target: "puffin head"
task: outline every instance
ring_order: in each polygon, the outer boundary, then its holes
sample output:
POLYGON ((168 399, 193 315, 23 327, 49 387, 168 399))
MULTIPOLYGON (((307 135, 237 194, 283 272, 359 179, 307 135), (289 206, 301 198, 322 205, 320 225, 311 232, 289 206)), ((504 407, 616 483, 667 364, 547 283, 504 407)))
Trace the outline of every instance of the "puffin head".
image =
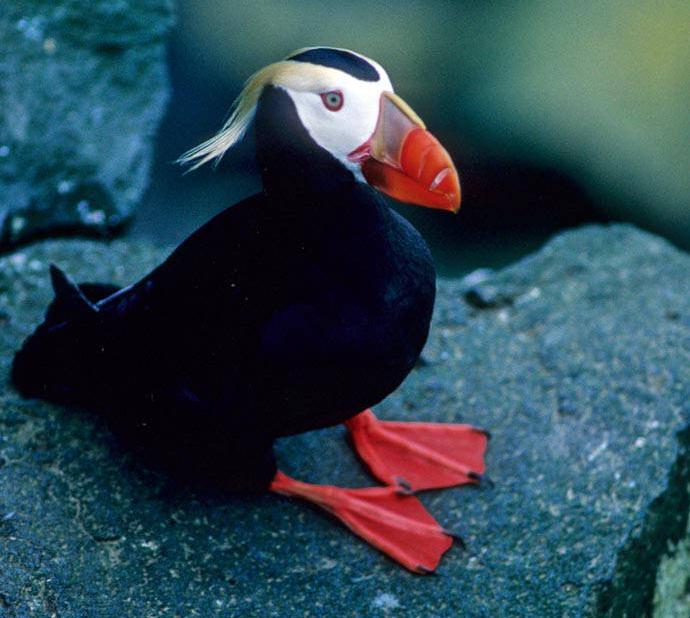
POLYGON ((213 159, 219 161, 226 151, 240 140, 252 121, 256 119, 257 151, 264 170, 276 165, 292 166, 299 165, 316 153, 332 163, 352 181, 365 182, 399 201, 456 212, 460 204, 460 186, 457 171, 448 153, 426 128, 422 120, 394 91, 388 75, 378 63, 364 56, 348 50, 326 47, 312 47, 296 51, 283 60, 263 68, 250 78, 235 103, 229 119, 215 136, 184 154, 179 161, 194 169, 213 159))

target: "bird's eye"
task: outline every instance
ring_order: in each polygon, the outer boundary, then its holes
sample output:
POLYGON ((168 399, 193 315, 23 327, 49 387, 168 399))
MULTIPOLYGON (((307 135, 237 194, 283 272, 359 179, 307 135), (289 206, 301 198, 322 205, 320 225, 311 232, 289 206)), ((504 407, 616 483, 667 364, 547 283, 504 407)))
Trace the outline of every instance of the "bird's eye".
POLYGON ((344 101, 344 97, 342 92, 338 90, 326 92, 320 95, 323 103, 326 108, 331 111, 339 111, 343 107, 344 101))

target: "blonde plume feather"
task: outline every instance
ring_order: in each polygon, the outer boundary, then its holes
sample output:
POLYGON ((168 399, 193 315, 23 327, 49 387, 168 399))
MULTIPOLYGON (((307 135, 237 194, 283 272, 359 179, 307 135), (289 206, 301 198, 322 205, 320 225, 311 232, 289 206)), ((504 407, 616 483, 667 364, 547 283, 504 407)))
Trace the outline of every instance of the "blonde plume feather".
POLYGON ((333 74, 333 69, 309 64, 283 60, 267 66, 257 72, 248 79, 242 91, 233 104, 230 116, 218 133, 204 142, 186 152, 177 159, 177 163, 190 166, 188 171, 193 171, 213 159, 216 165, 228 150, 240 141, 251 123, 261 93, 266 85, 271 84, 289 87, 295 90, 311 90, 327 86, 333 74))
POLYGON ((241 93, 233 103, 231 114, 219 132, 209 139, 186 152, 176 162, 183 165, 190 165, 189 171, 194 170, 215 158, 216 165, 228 149, 235 145, 244 135, 252 120, 257 102, 263 88, 274 77, 276 66, 283 63, 275 63, 260 70, 248 79, 241 93))

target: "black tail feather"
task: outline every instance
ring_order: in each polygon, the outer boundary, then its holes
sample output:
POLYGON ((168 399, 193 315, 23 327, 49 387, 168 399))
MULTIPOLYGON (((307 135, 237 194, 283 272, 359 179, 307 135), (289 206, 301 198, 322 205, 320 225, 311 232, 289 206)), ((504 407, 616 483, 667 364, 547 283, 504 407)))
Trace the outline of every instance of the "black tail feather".
POLYGON ((50 273, 51 281, 55 295, 55 299, 51 306, 53 310, 54 314, 64 314, 65 318, 72 317, 94 315, 99 311, 97 306, 90 301, 84 294, 78 285, 71 280, 62 270, 52 263, 50 266, 50 273))
POLYGON ((21 348, 15 355, 12 367, 11 379, 16 388, 25 396, 34 396, 57 400, 69 399, 79 383, 78 375, 88 357, 82 348, 90 338, 86 334, 91 331, 100 312, 95 302, 112 294, 118 290, 116 286, 100 284, 90 284, 76 285, 58 266, 50 265, 50 275, 55 297, 47 309, 43 323, 24 342, 21 348))

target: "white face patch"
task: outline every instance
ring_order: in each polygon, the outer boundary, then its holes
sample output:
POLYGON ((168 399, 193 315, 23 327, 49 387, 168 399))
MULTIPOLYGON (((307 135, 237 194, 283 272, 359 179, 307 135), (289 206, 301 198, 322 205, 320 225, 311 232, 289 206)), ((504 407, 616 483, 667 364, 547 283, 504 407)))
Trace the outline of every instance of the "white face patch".
POLYGON ((285 84, 281 84, 293 101, 301 122, 315 142, 329 152, 347 168, 351 170, 357 179, 364 182, 359 165, 349 160, 348 155, 372 136, 378 121, 381 94, 386 91, 392 92, 393 88, 386 72, 374 61, 367 59, 377 70, 381 78, 376 82, 360 80, 343 71, 331 68, 324 68, 321 76, 314 88, 296 90, 285 84), (331 91, 339 91, 343 97, 343 106, 334 112, 325 105, 321 95, 331 91))
POLYGON ((272 85, 284 89, 293 100, 300 120, 314 141, 328 151, 360 180, 364 182, 359 165, 349 160, 347 155, 368 140, 374 132, 378 119, 381 94, 386 91, 392 92, 393 88, 386 72, 377 62, 348 50, 340 50, 360 57, 375 68, 380 77, 378 81, 359 80, 346 72, 338 69, 304 61, 283 60, 265 67, 254 74, 247 82, 242 92, 235 102, 230 117, 217 134, 183 154, 177 161, 194 169, 212 160, 219 161, 228 149, 238 143, 251 123, 261 93, 266 85, 272 85), (323 98, 328 92, 338 92, 339 95, 323 98), (342 93, 342 106, 338 107, 340 99, 342 93))

